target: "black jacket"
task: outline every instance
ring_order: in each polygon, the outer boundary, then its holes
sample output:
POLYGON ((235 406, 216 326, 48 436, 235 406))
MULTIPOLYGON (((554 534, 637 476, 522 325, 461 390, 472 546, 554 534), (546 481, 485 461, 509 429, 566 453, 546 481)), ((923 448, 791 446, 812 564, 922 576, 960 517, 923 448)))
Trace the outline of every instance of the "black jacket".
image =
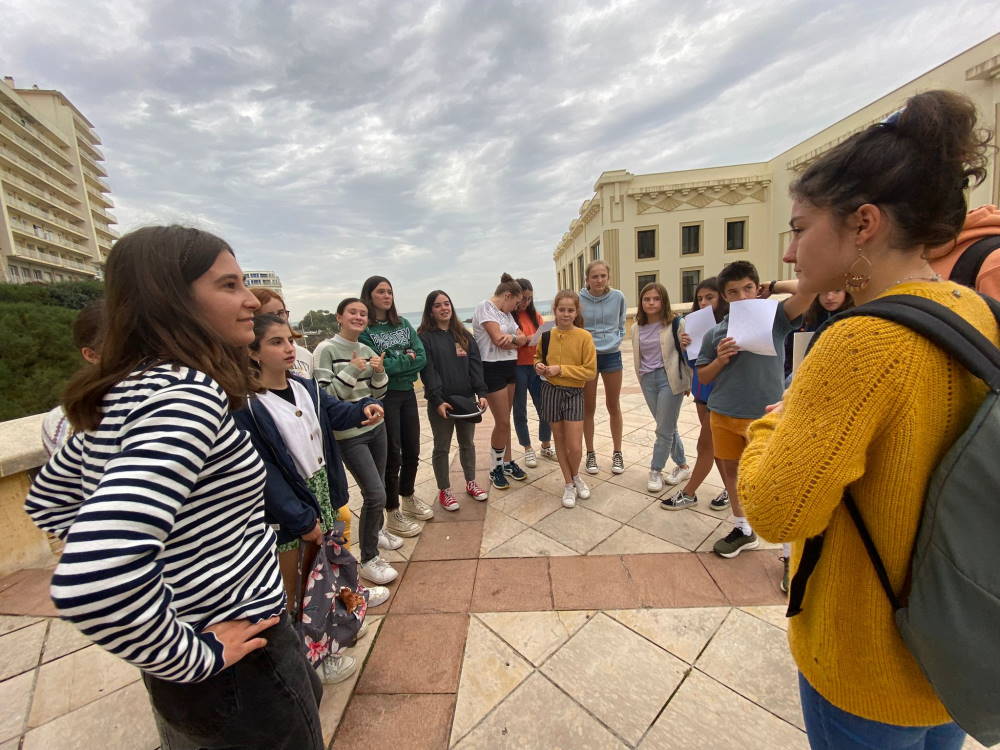
POLYGON ((427 362, 421 374, 427 400, 430 407, 435 409, 452 394, 473 397, 485 397, 487 394, 480 352, 470 332, 467 339, 467 350, 460 348, 450 331, 437 329, 419 334, 427 355, 427 362))
MULTIPOLYGON (((233 417, 239 427, 247 431, 266 468, 266 481, 264 491, 266 521, 276 528, 278 543, 283 544, 298 538, 312 530, 321 513, 318 502, 299 472, 271 415, 258 399, 251 396, 246 407, 233 413, 233 417)), ((331 505, 335 510, 348 501, 346 474, 332 430, 352 428, 359 425, 365 418, 363 410, 366 405, 380 403, 372 398, 365 398, 353 403, 340 401, 319 388, 317 382, 289 374, 289 380, 295 380, 306 388, 319 419, 324 451, 324 462, 328 476, 331 505)))

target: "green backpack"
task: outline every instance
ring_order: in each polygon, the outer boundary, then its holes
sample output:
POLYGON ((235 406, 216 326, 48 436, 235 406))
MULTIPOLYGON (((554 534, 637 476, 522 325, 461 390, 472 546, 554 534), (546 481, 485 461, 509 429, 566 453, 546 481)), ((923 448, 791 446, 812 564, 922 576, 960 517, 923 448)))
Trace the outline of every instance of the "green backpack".
MULTIPOLYGON (((883 298, 834 316, 816 332, 810 344, 814 344, 827 325, 854 315, 879 317, 904 325, 932 341, 987 384, 990 389, 969 426, 944 456, 930 479, 912 559, 907 590, 898 594, 892 588, 882 560, 848 487, 843 499, 894 610, 897 629, 953 719, 965 731, 986 747, 1000 742, 1000 543, 1000 401, 1000 350, 968 322, 944 306, 914 295, 896 295, 883 298)), ((806 584, 821 555, 823 535, 807 540, 789 592, 788 618, 801 612, 806 584)), ((983 296, 999 323, 1000 303, 983 296)))

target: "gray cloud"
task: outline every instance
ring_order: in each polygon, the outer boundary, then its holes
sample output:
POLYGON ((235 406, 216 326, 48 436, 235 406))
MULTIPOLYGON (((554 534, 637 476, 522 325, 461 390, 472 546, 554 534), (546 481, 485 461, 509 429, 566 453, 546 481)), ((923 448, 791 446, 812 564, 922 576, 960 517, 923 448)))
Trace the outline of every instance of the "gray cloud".
POLYGON ((163 221, 194 222, 219 233, 234 245, 244 267, 277 270, 293 311, 332 306, 374 272, 393 278, 402 309, 418 310, 428 289, 445 287, 459 305, 472 305, 489 293, 502 269, 532 278, 540 298, 554 293, 551 251, 603 169, 650 172, 764 160, 982 39, 994 11, 988 2, 762 2, 521 2, 367 3, 138 0, 128 4, 82 0, 0 0, 0 50, 19 84, 61 89, 93 121, 102 137, 122 229, 163 221))

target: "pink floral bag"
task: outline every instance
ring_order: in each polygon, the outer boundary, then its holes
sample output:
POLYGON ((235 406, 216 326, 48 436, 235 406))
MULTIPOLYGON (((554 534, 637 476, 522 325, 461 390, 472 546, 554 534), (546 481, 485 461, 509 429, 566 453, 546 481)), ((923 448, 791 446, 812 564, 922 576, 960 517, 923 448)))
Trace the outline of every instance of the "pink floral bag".
POLYGON ((306 656, 315 668, 327 657, 336 654, 343 648, 353 645, 366 613, 369 593, 359 582, 357 561, 344 543, 344 522, 335 522, 332 528, 326 533, 302 587, 299 611, 295 619, 297 629, 301 635, 306 656))

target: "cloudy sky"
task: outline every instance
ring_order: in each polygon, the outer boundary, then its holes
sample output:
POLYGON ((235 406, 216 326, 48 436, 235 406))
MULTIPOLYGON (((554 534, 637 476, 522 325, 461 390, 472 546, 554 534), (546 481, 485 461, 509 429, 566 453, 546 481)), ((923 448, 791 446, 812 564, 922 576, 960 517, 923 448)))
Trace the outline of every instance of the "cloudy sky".
POLYGON ((442 286, 462 307, 488 296, 502 270, 533 279, 540 299, 554 293, 552 251, 601 171, 621 168, 640 173, 765 160, 974 44, 997 29, 994 1, 681 0, 654 2, 555 0, 532 2, 373 0, 366 3, 192 0, 0 0, 0 73, 14 76, 18 85, 60 89, 89 117, 102 137, 120 229, 172 221, 198 224, 228 239, 245 269, 270 269, 280 273, 294 318, 358 293, 364 277, 378 272, 393 280, 401 311, 420 310, 427 290, 442 286))

